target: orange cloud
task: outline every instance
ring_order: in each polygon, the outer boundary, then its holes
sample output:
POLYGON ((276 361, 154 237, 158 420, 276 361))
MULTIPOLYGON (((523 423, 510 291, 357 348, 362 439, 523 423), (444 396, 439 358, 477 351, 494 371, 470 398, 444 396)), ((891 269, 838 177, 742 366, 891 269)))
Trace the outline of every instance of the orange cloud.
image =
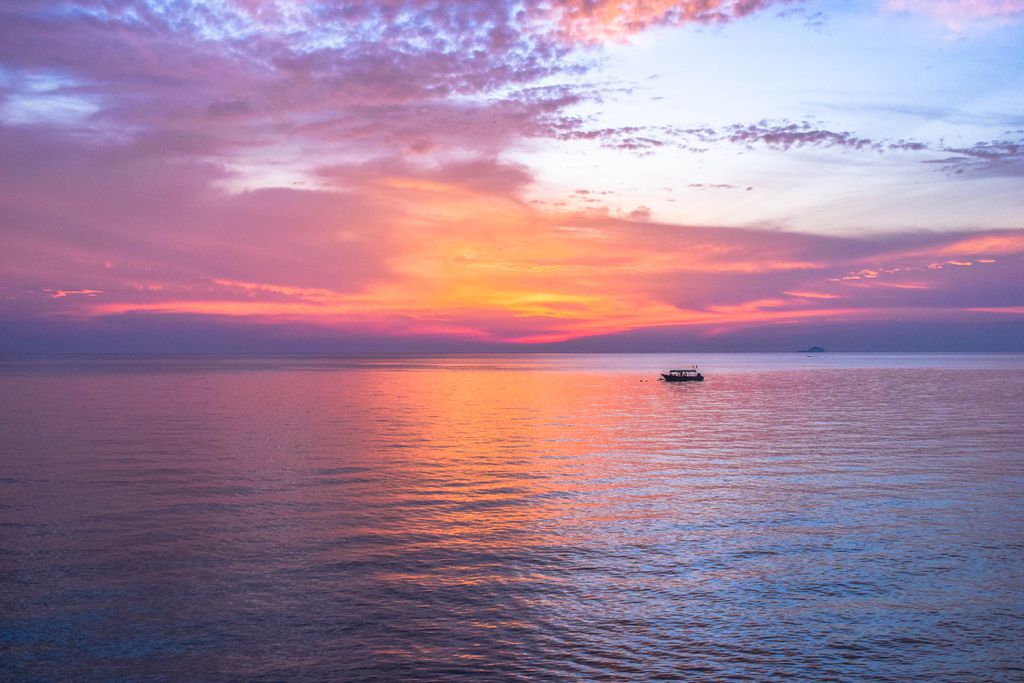
POLYGON ((1001 255, 1010 254, 1024 254, 1024 235, 1017 233, 1010 233, 967 238, 940 248, 933 252, 935 255, 950 256, 1001 255))
MULTIPOLYGON (((132 300, 95 302, 88 310, 96 316, 144 312, 262 318, 269 321, 298 320, 403 333, 442 334, 494 341, 524 342, 556 341, 650 327, 750 321, 781 317, 780 309, 790 305, 789 299, 756 299, 740 305, 689 306, 661 298, 656 291, 662 277, 715 275, 744 277, 815 270, 823 264, 797 257, 785 249, 758 243, 754 234, 742 233, 747 241, 729 241, 729 231, 704 231, 582 215, 543 213, 511 197, 499 197, 455 184, 413 178, 387 177, 362 189, 395 214, 388 228, 393 249, 381 255, 389 274, 350 293, 335 289, 217 277, 204 287, 170 288, 133 283, 132 300)), ((826 313, 788 311, 789 318, 826 313)), ((293 273, 281 272, 278 277, 293 278, 293 273)))
POLYGON ((92 297, 104 293, 100 290, 89 289, 69 290, 58 289, 56 290, 48 289, 44 291, 50 292, 52 298, 56 299, 63 298, 67 296, 82 295, 92 297))
POLYGON ((556 4, 552 11, 563 30, 572 39, 587 42, 598 42, 604 40, 620 40, 653 26, 693 23, 719 23, 741 18, 771 5, 780 3, 775 0, 568 0, 556 4))
MULTIPOLYGON (((392 169, 342 193, 316 193, 325 210, 311 214, 302 232, 323 245, 325 264, 335 252, 342 271, 352 262, 346 254, 368 229, 383 247, 372 255, 374 276, 350 281, 302 269, 308 261, 288 258, 297 246, 284 239, 262 249, 247 268, 254 277, 213 275, 202 282, 127 282, 119 288, 105 281, 102 294, 64 310, 98 317, 136 313, 217 316, 269 323, 300 322, 324 327, 394 335, 434 335, 485 342, 541 343, 677 326, 722 330, 756 324, 784 325, 811 320, 851 320, 884 315, 899 300, 871 298, 870 288, 916 296, 933 287, 919 275, 927 271, 926 261, 915 267, 888 265, 908 258, 979 251, 1004 253, 1024 238, 1015 233, 948 239, 928 247, 875 254, 876 265, 865 267, 856 252, 869 244, 781 232, 669 225, 612 218, 604 214, 545 212, 508 193, 434 173, 425 176, 392 169), (317 240, 312 236, 338 233, 337 214, 355 192, 361 205, 376 207, 365 227, 346 221, 343 241, 317 240), (863 296, 848 289, 828 291, 851 284, 871 285, 863 296), (840 298, 847 303, 840 308, 829 305, 840 298)), ((212 265, 213 272, 240 271, 224 263, 212 265)), ((920 301, 905 300, 904 310, 919 310, 920 301)), ((275 194, 277 201, 286 201, 290 194, 275 194)))

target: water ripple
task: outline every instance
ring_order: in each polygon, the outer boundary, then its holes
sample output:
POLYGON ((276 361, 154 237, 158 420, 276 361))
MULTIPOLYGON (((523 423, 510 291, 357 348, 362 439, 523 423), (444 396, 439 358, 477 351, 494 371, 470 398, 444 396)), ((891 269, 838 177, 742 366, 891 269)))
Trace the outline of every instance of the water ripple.
POLYGON ((1024 675, 1024 495, 1024 357, 1017 355, 832 355, 810 358, 796 355, 707 356, 705 383, 678 387, 646 381, 678 359, 654 356, 0 358, 0 679, 493 680, 1020 680, 1024 675))

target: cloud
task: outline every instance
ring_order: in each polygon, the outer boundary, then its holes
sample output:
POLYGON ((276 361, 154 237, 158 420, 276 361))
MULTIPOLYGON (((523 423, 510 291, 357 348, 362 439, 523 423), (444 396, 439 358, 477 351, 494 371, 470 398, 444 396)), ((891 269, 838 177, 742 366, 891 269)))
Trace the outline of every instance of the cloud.
MULTIPOLYGON (((212 340, 250 331, 287 350, 287 329, 318 338, 448 340, 448 344, 542 343, 679 329, 701 331, 862 319, 957 319, 960 310, 1020 306, 1020 232, 907 234, 844 238, 768 230, 663 223, 637 200, 609 210, 546 209, 525 200, 534 172, 508 160, 507 151, 523 139, 585 141, 634 152, 722 148, 811 149, 912 153, 928 151, 914 140, 876 140, 809 121, 770 120, 714 126, 604 127, 577 112, 623 86, 585 83, 596 56, 590 44, 658 26, 731 22, 780 3, 743 0, 716 2, 422 2, 411 0, 328 2, 117 3, 71 2, 54 5, 12 0, 0 8, 0 61, 4 70, 0 132, 0 264, 4 277, 0 316, 6 327, 72 338, 86 326, 108 341, 122 334, 152 341, 168 330, 206 330, 212 340), (927 268, 958 261, 972 266, 927 268)), ((1016 168, 1016 147, 992 143, 942 152, 967 172, 1016 168)), ((588 190, 566 198, 583 203, 598 193, 588 190)), ((731 189, 723 182, 692 189, 731 189)))
POLYGON ((152 142, 129 141, 115 148, 71 136, 25 136, 0 128, 0 154, 19 163, 0 167, 0 233, 5 245, 0 266, 12 284, 0 299, 0 316, 12 326, 44 319, 67 334, 85 324, 144 330, 159 316, 186 317, 195 325, 276 330, 286 325, 354 338, 447 338, 450 344, 550 343, 671 327, 696 330, 799 324, 817 320, 903 319, 909 310, 920 320, 951 321, 964 309, 1019 306, 1024 297, 1024 231, 903 234, 852 238, 763 230, 658 223, 644 207, 622 218, 594 212, 544 210, 525 202, 520 195, 532 178, 526 168, 482 156, 429 165, 402 156, 324 169, 324 188, 227 191, 223 185, 230 172, 215 164, 152 153, 152 142), (931 263, 969 262, 973 265, 930 270, 931 263))
MULTIPOLYGON (((908 139, 890 139, 865 137, 850 131, 836 131, 807 120, 798 122, 763 119, 754 123, 735 123, 722 126, 636 126, 589 128, 582 119, 564 117, 544 122, 535 134, 562 140, 591 140, 607 148, 644 154, 660 148, 680 149, 694 153, 703 153, 714 147, 733 145, 749 149, 761 148, 777 152, 788 152, 801 149, 835 149, 852 152, 944 154, 919 160, 924 163, 955 175, 967 175, 979 177, 1015 177, 1024 175, 1024 137, 1018 137, 1022 131, 1008 131, 1009 138, 978 142, 966 147, 954 147, 908 139)), ((727 189, 727 185, 693 184, 694 189, 727 189)))
POLYGON ((720 22, 740 19, 777 3, 764 0, 666 2, 529 0, 519 3, 466 0, 427 3, 411 0, 324 2, 142 2, 127 6, 81 0, 50 5, 17 1, 0 8, 0 63, 21 83, 48 77, 75 86, 43 94, 21 89, 9 94, 1 112, 7 123, 76 125, 80 134, 107 138, 159 133, 204 136, 218 141, 208 152, 255 169, 258 155, 295 158, 369 155, 402 153, 440 154, 462 149, 500 151, 513 137, 534 136, 564 139, 611 138, 623 149, 642 150, 661 146, 659 138, 621 131, 591 132, 563 112, 578 103, 599 100, 608 89, 578 82, 595 64, 593 52, 579 49, 578 41, 638 31, 653 25, 720 22), (574 78, 576 85, 540 85, 557 78, 574 78))
POLYGON ((836 147, 857 150, 867 150, 882 151, 883 143, 859 136, 846 131, 838 132, 816 127, 807 121, 796 123, 786 121, 776 122, 762 120, 754 124, 736 124, 726 127, 718 137, 732 143, 748 146, 759 144, 771 149, 786 151, 796 147, 836 147))
POLYGON ((131 8, 82 1, 56 7, 27 2, 8 3, 0 13, 0 57, 13 83, 0 112, 7 125, 60 127, 101 144, 146 140, 167 152, 232 168, 235 189, 275 186, 316 186, 322 167, 404 155, 439 161, 460 155, 496 157, 521 138, 592 142, 610 148, 644 155, 671 148, 700 154, 717 145, 759 146, 778 151, 805 148, 921 152, 926 144, 910 140, 875 140, 808 121, 768 120, 724 126, 602 126, 572 111, 622 90, 622 85, 590 84, 581 79, 595 64, 593 51, 580 50, 577 41, 643 30, 651 26, 729 22, 786 2, 750 1, 637 2, 621 0, 507 3, 478 0, 424 3, 411 0, 376 2, 142 3, 131 8))
POLYGON ((981 22, 1007 22, 1024 14, 1024 0, 887 0, 885 7, 891 11, 920 13, 930 15, 938 19, 954 30, 960 31, 971 25, 981 22))
POLYGON ((246 3, 140 3, 129 9, 113 4, 70 2, 52 6, 18 2, 6 4, 0 12, 0 61, 16 82, 1 110, 7 124, 77 124, 80 134, 121 138, 157 132, 204 135, 219 142, 208 154, 232 158, 243 153, 253 156, 273 143, 297 158, 315 147, 322 156, 388 153, 409 149, 476 146, 489 141, 495 150, 537 118, 579 100, 565 91, 532 89, 540 79, 582 72, 589 65, 558 37, 555 25, 518 10, 516 5, 478 1, 423 3, 411 0, 390 2, 297 3, 284 2, 246 3), (45 77, 75 84, 74 90, 37 92, 18 85, 45 77))
POLYGON ((951 156, 928 161, 929 163, 938 165, 948 172, 959 175, 1017 177, 1024 176, 1024 136, 1016 139, 979 142, 969 147, 946 147, 941 150, 951 156))
POLYGON ((611 39, 619 40, 652 27, 688 24, 713 24, 724 23, 740 19, 773 6, 791 4, 792 0, 564 0, 551 4, 553 11, 565 33, 573 39, 593 42, 611 39))
POLYGON ((917 152, 930 150, 928 143, 904 139, 893 140, 868 138, 849 131, 835 131, 808 120, 798 121, 763 119, 753 123, 735 123, 717 126, 705 125, 691 127, 677 126, 629 126, 592 128, 583 118, 556 117, 545 120, 535 134, 562 140, 593 140, 607 148, 644 153, 664 146, 699 153, 706 152, 712 146, 736 145, 751 149, 758 147, 783 152, 801 148, 840 149, 855 151, 890 152, 917 152))
POLYGON ((691 183, 686 187, 699 190, 730 190, 743 189, 747 191, 753 190, 753 187, 749 186, 745 187, 745 188, 731 184, 725 183, 691 183))

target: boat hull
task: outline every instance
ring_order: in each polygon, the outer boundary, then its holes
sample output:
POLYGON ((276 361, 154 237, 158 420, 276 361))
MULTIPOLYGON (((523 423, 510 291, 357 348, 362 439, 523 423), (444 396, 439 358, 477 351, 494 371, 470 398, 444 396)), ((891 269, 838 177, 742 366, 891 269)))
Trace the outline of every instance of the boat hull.
POLYGON ((702 375, 690 376, 681 376, 662 374, 661 376, 664 382, 699 382, 705 379, 702 375))

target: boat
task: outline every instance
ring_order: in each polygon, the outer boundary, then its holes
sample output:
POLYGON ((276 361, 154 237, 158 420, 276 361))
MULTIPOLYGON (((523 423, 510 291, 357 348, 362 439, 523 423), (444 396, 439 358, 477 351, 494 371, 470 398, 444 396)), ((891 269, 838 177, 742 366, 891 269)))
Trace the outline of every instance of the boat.
POLYGON ((679 382, 700 381, 704 381, 704 376, 698 370, 696 365, 689 369, 675 369, 671 370, 667 373, 661 373, 661 377, 662 381, 671 382, 679 382))

